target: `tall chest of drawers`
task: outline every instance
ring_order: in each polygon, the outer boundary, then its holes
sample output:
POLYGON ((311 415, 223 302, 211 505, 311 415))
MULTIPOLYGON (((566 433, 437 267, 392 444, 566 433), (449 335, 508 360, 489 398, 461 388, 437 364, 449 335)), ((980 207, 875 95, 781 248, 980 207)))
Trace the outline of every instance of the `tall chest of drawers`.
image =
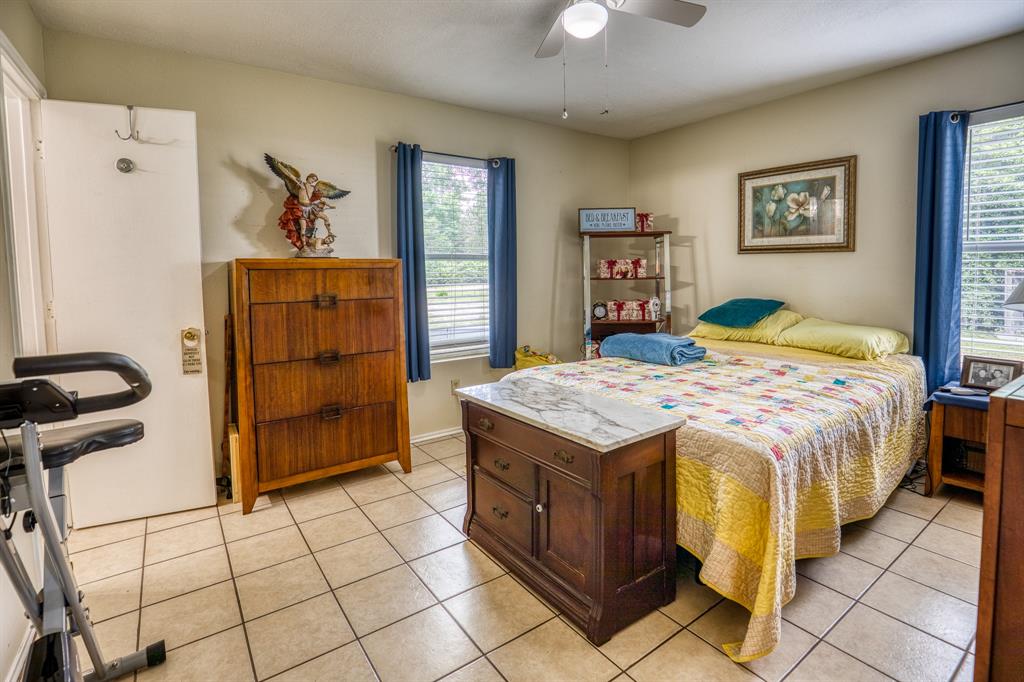
POLYGON ((235 491, 240 491, 243 511, 248 514, 260 493, 316 479, 397 460, 406 472, 411 471, 407 401, 400 260, 386 259, 240 259, 233 262, 230 273, 230 295, 234 346, 233 407, 238 430, 239 482, 233 482, 235 491))

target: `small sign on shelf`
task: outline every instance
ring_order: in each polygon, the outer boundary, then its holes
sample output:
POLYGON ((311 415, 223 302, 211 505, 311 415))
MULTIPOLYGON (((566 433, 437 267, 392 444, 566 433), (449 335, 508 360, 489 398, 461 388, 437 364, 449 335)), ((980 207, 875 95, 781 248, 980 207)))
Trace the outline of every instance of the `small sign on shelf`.
POLYGON ((636 231, 636 208, 579 208, 579 229, 580 233, 622 232, 636 231))

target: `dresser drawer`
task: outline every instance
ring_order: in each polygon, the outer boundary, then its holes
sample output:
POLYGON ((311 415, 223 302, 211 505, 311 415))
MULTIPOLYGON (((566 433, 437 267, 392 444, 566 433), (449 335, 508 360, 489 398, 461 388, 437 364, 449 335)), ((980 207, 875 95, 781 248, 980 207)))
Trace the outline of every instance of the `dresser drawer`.
POLYGON ((588 485, 592 482, 593 468, 592 453, 580 445, 533 427, 529 425, 482 408, 471 403, 468 407, 468 424, 469 430, 529 455, 538 461, 571 475, 588 485))
POLYGON ((341 411, 337 414, 309 416, 256 425, 258 478, 261 483, 393 452, 397 449, 397 429, 395 403, 386 403, 341 411))
POLYGON ((326 406, 339 406, 345 409, 395 400, 396 356, 394 351, 351 355, 329 355, 320 359, 256 365, 253 370, 255 415, 256 421, 261 422, 318 414, 326 406))
POLYGON ((493 529, 496 534, 520 548, 526 554, 532 554, 533 522, 533 508, 531 504, 501 487, 490 479, 485 473, 474 472, 474 507, 478 520, 483 524, 493 529))
POLYGON ((337 300, 362 299, 384 297, 394 297, 394 268, 383 268, 255 270, 249 273, 249 303, 307 302, 320 300, 326 302, 332 299, 337 300))
POLYGON ((251 309, 252 359, 254 364, 274 362, 315 359, 322 353, 354 354, 396 349, 396 308, 394 299, 368 299, 361 300, 338 301, 334 305, 322 306, 312 303, 281 303, 254 305, 251 309))
POLYGON ((535 471, 536 465, 530 460, 502 446, 481 437, 473 438, 476 465, 498 479, 517 489, 526 496, 532 498, 535 491, 535 471))

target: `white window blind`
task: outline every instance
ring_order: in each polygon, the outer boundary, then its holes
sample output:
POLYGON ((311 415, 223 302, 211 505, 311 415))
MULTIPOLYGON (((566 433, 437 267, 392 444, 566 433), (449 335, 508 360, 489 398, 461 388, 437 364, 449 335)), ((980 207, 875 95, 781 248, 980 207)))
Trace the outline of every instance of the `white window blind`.
POLYGON ((429 334, 432 359, 484 352, 488 350, 488 316, 487 170, 485 161, 451 156, 425 153, 422 166, 422 188, 429 334))
POLYGON ((1024 313, 1003 308, 1002 303, 1024 277, 1024 114, 1013 117, 973 124, 969 126, 964 192, 964 211, 961 306, 961 354, 1017 359, 1024 358, 1024 313))

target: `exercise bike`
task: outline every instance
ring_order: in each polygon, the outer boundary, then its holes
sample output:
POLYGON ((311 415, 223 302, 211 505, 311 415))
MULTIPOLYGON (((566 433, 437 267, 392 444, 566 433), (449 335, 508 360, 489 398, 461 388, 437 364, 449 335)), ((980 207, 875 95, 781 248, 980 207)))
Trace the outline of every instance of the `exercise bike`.
POLYGON ((144 437, 142 422, 124 419, 97 422, 39 432, 36 425, 76 419, 78 415, 120 408, 144 400, 152 389, 146 371, 127 356, 111 353, 78 353, 15 359, 14 376, 25 380, 0 384, 0 533, 0 562, 37 634, 21 678, 23 682, 70 682, 109 680, 165 662, 164 640, 122 657, 105 661, 64 548, 67 532, 63 467, 88 454, 135 443, 144 437), (25 378, 100 371, 116 373, 127 385, 127 389, 114 393, 81 397, 44 378, 25 378), (20 511, 23 530, 31 534, 38 525, 43 541, 43 588, 37 591, 15 547, 12 531, 20 511), (72 636, 80 635, 93 669, 83 677, 72 636), (6 435, 4 431, 19 428, 19 435, 6 435))

